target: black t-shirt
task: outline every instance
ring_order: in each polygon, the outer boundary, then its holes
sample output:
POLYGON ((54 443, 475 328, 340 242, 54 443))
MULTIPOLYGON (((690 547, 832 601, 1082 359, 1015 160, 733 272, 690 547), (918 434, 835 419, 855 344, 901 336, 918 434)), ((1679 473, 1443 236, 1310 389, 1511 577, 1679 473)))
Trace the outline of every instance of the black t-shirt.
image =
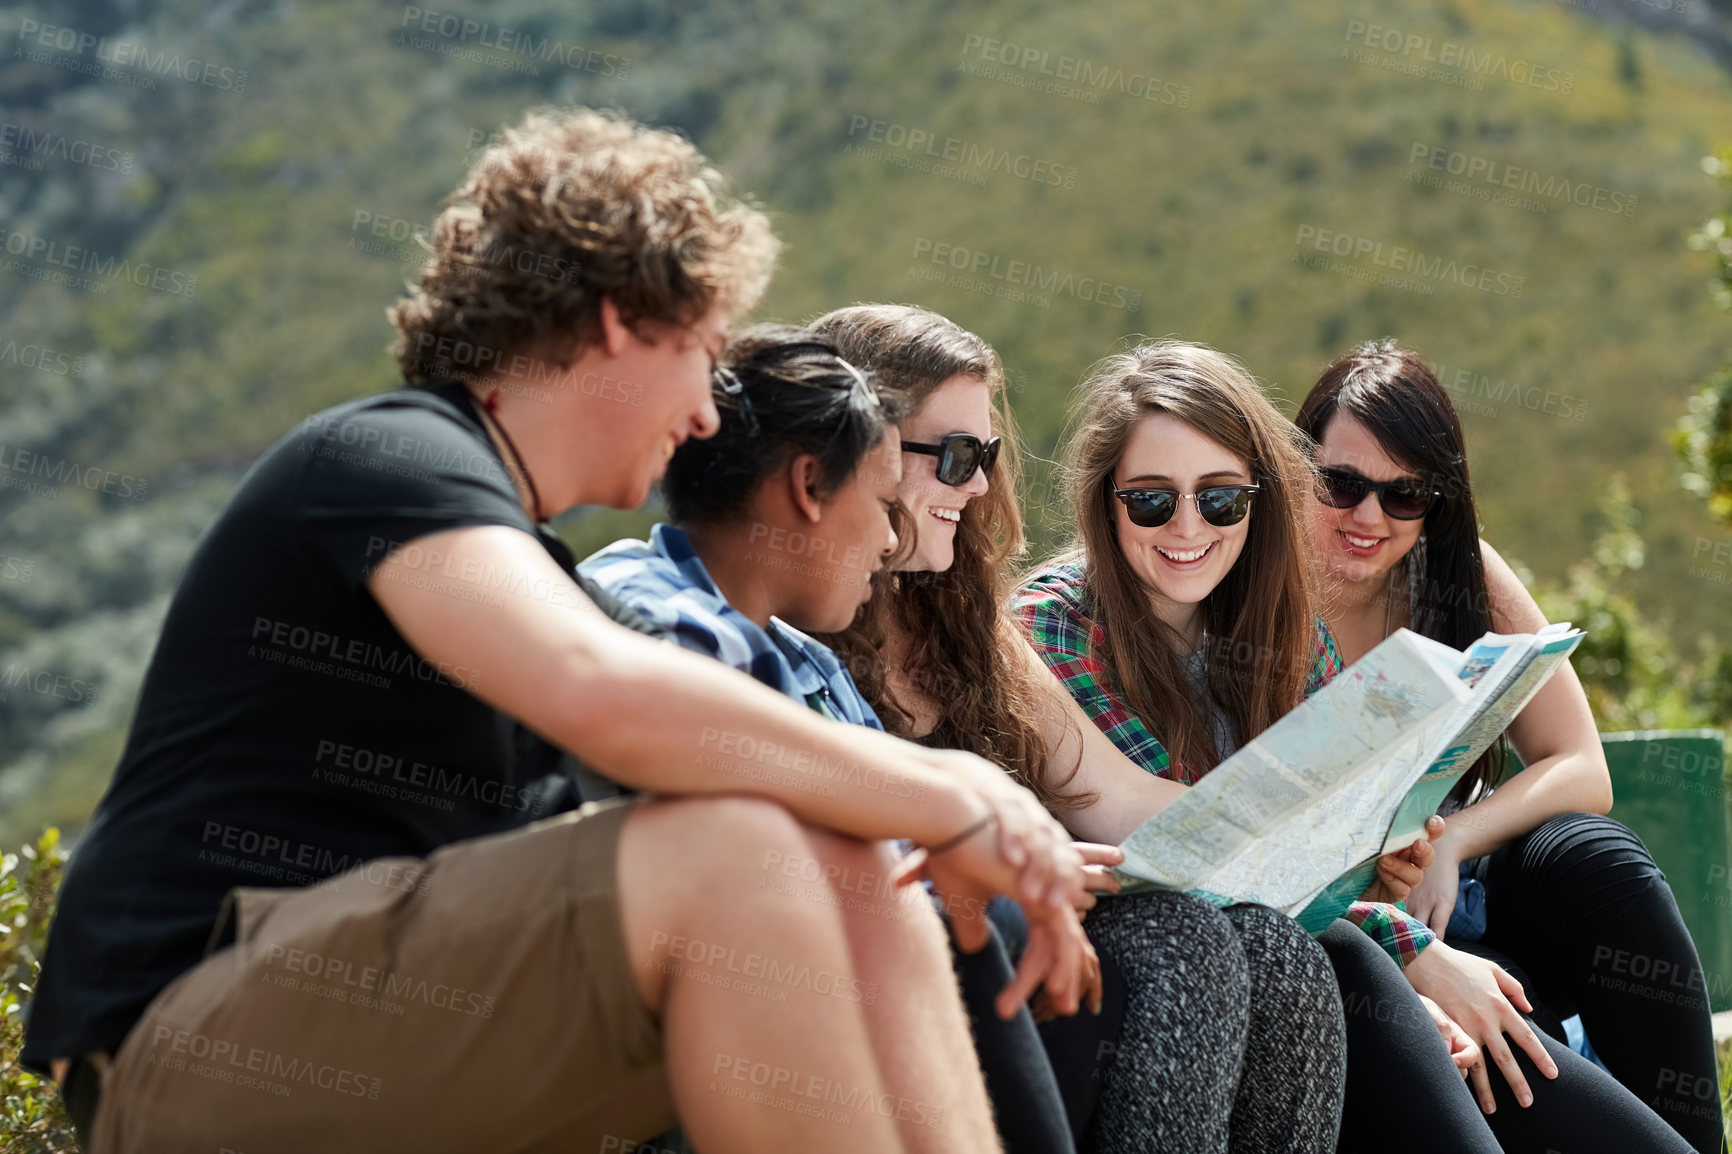
MULTIPOLYGON (((572 555, 551 531, 533 526, 467 391, 450 382, 363 398, 316 414, 269 448, 198 544, 175 591, 115 777, 69 862, 27 1030, 24 1063, 40 1071, 51 1058, 117 1048, 155 994, 202 958, 225 893, 235 886, 305 886, 374 858, 427 853, 449 842, 509 829, 577 803, 570 758, 472 694, 476 670, 431 664, 412 650, 365 587, 370 573, 399 544, 452 528, 504 524, 536 535, 568 574, 572 555)), ((521 578, 505 572, 465 572, 416 546, 406 544, 407 580, 426 581, 457 598, 497 598, 521 578)), ((643 628, 630 610, 585 581, 584 590, 618 620, 643 628)), ((576 603, 574 585, 531 592, 554 602, 576 603)))

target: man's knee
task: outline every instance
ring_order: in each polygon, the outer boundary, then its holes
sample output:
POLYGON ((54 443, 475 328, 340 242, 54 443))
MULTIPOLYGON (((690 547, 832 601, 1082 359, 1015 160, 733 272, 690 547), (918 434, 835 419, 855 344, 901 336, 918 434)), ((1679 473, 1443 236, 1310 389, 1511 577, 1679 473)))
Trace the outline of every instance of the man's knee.
POLYGON ((627 817, 620 834, 617 871, 621 905, 629 911, 640 911, 662 922, 682 922, 700 909, 722 903, 731 906, 759 890, 773 887, 778 864, 811 853, 806 828, 790 811, 772 801, 743 796, 677 798, 641 803, 627 817))
POLYGON ((627 820, 622 839, 627 851, 646 851, 664 861, 679 861, 685 868, 678 872, 701 879, 706 872, 809 849, 808 828, 793 813, 773 800, 738 796, 701 796, 660 800, 640 805, 627 820))

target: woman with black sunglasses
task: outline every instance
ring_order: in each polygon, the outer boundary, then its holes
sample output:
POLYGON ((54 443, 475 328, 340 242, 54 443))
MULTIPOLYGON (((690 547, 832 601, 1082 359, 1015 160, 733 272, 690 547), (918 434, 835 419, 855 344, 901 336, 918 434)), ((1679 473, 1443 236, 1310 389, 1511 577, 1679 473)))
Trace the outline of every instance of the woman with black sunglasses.
MULTIPOLYGON (((1444 805, 1449 828, 1437 842, 1438 862, 1409 898, 1409 909, 1456 949, 1458 966, 1510 987, 1518 978, 1537 1024, 1562 1043, 1562 1019, 1578 1012, 1594 1049, 1619 1081, 1701 1152, 1721 1150, 1718 1111, 1702 1109, 1688 1088, 1715 1084, 1711 1026, 1701 965, 1665 879, 1636 835, 1605 815, 1613 803, 1609 775, 1589 705, 1572 668, 1560 670, 1511 724, 1506 736, 1526 767, 1504 782, 1504 749, 1496 746, 1471 769, 1444 805), (1644 957, 1659 983, 1611 973, 1611 958, 1644 957)), ((1325 617, 1350 662, 1402 626, 1461 649, 1488 631, 1531 632, 1545 625, 1545 617, 1507 563, 1479 537, 1461 426, 1447 393, 1418 355, 1390 340, 1364 345, 1328 366, 1300 409, 1295 422, 1315 443, 1319 475, 1312 539, 1327 571, 1325 617)), ((1463 1012, 1456 1019, 1482 1045, 1498 1046, 1498 1025, 1463 1012)), ((1428 986, 1428 966, 1408 971, 1417 989, 1448 999, 1428 986)), ((1473 1076, 1483 1105, 1494 1099, 1482 1066, 1473 1076)))

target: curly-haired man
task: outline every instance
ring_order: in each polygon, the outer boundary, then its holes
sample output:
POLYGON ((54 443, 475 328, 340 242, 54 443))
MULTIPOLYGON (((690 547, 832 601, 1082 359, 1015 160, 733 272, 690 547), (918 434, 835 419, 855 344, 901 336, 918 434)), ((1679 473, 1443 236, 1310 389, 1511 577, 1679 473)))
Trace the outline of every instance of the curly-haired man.
POLYGON ((571 554, 542 522, 576 505, 637 506, 682 440, 716 431, 711 373, 733 317, 756 306, 777 249, 763 214, 728 197, 717 174, 686 140, 612 116, 581 110, 535 114, 484 151, 438 220, 419 287, 391 311, 406 386, 312 415, 263 454, 197 546, 173 598, 114 781, 71 860, 28 1029, 25 1063, 54 1074, 94 1151, 629 1150, 679 1120, 703 1150, 996 1150, 996 1140, 937 918, 884 838, 905 837, 930 848, 923 869, 948 894, 1016 893, 1051 943, 1018 976, 1021 995, 1040 980, 1064 1009, 1099 979, 1071 905, 1083 891, 1081 861, 1031 797, 990 766, 827 721, 733 670, 646 637, 626 609, 574 579, 571 554), (604 778, 639 793, 585 801, 573 783, 604 778), (839 769, 814 790, 810 766, 839 769))

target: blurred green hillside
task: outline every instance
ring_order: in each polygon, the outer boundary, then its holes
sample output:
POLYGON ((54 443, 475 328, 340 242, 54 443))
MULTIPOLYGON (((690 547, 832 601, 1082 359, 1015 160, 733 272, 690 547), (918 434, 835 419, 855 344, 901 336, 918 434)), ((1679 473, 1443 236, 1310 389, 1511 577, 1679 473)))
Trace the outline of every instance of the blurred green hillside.
MULTIPOLYGON (((0 845, 53 821, 76 829, 111 775, 161 615, 190 548, 253 458, 308 412, 394 383, 384 310, 418 266, 413 240, 489 133, 538 103, 610 105, 684 130, 775 213, 789 250, 761 315, 796 320, 856 299, 914 301, 947 313, 995 343, 1011 371, 1014 409, 1037 455, 1050 456, 1079 373, 1129 334, 1180 335, 1237 353, 1291 411, 1322 364, 1355 341, 1394 333, 1440 365, 1463 407, 1487 537, 1543 580, 1559 583, 1607 527, 1601 503, 1612 471, 1625 475, 1648 559, 1629 587, 1682 651, 1725 627, 1732 604, 1732 536, 1679 488, 1666 437, 1698 383, 1728 356, 1727 320, 1702 289, 1710 268, 1683 240, 1719 203, 1699 160, 1732 135, 1732 79, 1703 45, 1726 42, 1726 13, 1696 7, 1694 35, 1669 5, 1468 0, 1437 4, 936 4, 745 0, 703 5, 608 0, 576 10, 512 1, 464 9, 227 0, 211 4, 66 0, 50 6, 0 6, 0 121, 125 153, 114 171, 54 154, 0 162, 0 422, 0 471, 19 450, 133 480, 108 492, 64 482, 54 495, 0 488, 0 669, 47 671, 90 692, 12 688, 0 702, 0 845), (214 64, 218 72, 157 76, 154 90, 74 69, 93 57, 39 46, 46 25, 214 64), (16 255, 35 238, 178 273, 165 289, 116 279, 87 292, 36 279, 48 262, 16 255), (448 15, 560 41, 564 58, 549 60, 438 32, 448 15), (1400 250, 1425 254, 1401 286, 1376 283, 1400 250), (8 341, 64 355, 29 368, 8 341), (1487 172, 1527 190, 1502 204, 1487 172), (1344 234, 1347 257, 1314 247, 1344 234)), ((648 524, 651 514, 596 512, 561 523, 580 553, 648 524)), ((1035 462, 1028 505, 1041 548, 1066 531, 1035 462)))

